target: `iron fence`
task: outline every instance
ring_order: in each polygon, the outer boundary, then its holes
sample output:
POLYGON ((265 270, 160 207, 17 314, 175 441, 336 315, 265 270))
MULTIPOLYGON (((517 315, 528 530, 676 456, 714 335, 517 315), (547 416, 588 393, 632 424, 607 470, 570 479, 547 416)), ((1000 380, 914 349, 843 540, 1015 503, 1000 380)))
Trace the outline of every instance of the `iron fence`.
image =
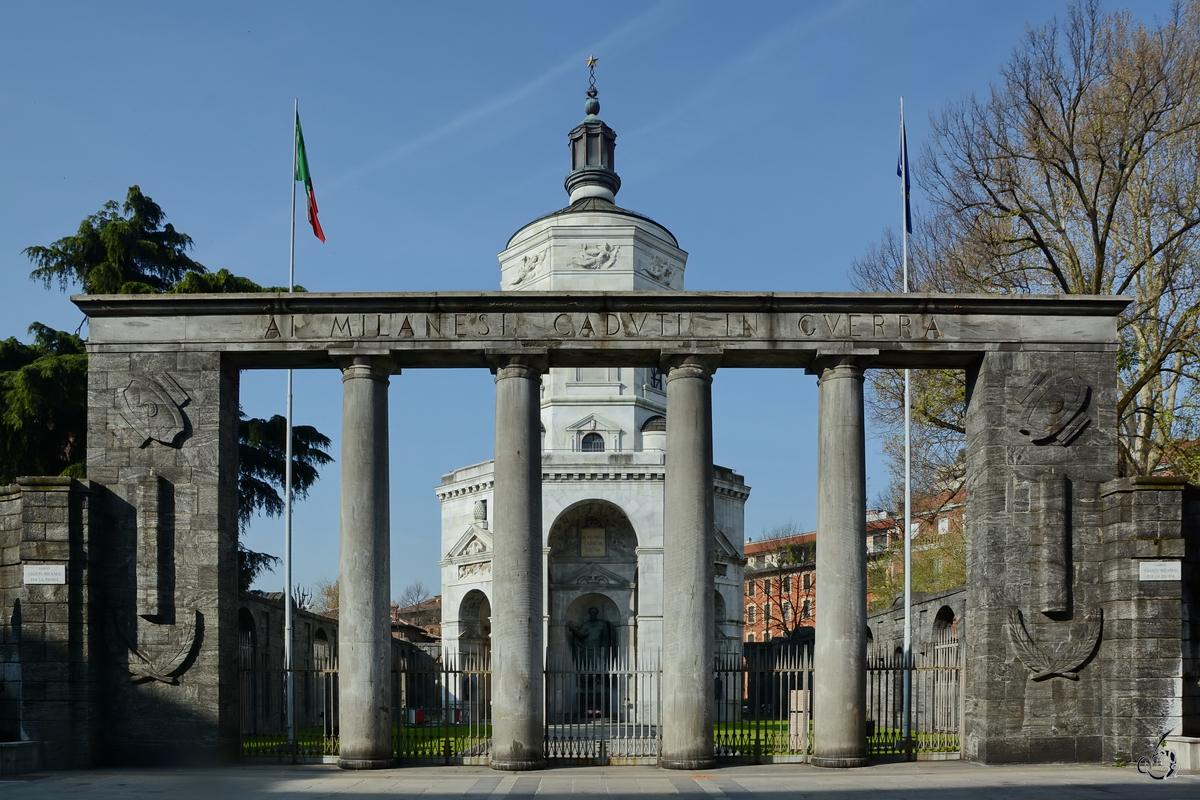
POLYGON ((810 750, 811 695, 813 664, 811 648, 798 646, 766 645, 747 649, 745 654, 718 656, 715 674, 714 736, 716 756, 720 761, 749 763, 806 761, 810 750))
POLYGON ((903 711, 903 656, 900 651, 876 654, 868 658, 868 752, 877 759, 902 758, 924 760, 960 757, 959 729, 961 714, 962 657, 959 639, 951 633, 938 631, 924 651, 914 651, 911 684, 911 721, 908 738, 904 736, 905 727, 903 711))
MULTIPOLYGON (((661 665, 654 660, 628 658, 593 664, 550 663, 545 670, 545 755, 561 764, 656 764, 661 744, 661 665)), ((773 644, 717 657, 714 669, 714 744, 718 761, 738 763, 809 761, 813 745, 813 678, 816 667, 810 645, 773 644)), ((443 661, 402 652, 393 657, 392 704, 394 754, 402 763, 458 765, 487 764, 491 748, 491 660, 487 653, 452 656, 443 661)), ((912 714, 910 734, 906 739, 902 708, 904 666, 900 654, 872 653, 867 662, 867 752, 874 760, 958 758, 961 709, 962 652, 957 637, 943 633, 915 657, 911 674, 912 714)), ((284 672, 244 658, 241 676, 243 755, 300 761, 333 760, 338 754, 338 671, 335 657, 313 668, 295 670, 295 743, 287 742, 284 672)))

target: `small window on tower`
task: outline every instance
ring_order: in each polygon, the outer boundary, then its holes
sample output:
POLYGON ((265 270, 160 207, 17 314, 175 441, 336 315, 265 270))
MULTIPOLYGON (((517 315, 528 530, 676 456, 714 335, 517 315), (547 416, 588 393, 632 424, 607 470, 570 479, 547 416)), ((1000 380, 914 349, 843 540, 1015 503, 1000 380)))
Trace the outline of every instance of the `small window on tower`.
POLYGON ((583 437, 581 444, 581 450, 584 452, 605 452, 605 443, 603 438, 600 434, 594 433, 589 433, 583 437))

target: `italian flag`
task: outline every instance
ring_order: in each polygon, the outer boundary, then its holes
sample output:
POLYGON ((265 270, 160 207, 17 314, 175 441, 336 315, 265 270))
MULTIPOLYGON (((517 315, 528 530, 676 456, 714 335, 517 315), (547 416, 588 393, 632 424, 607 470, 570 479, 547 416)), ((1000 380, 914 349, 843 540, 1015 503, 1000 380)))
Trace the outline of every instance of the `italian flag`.
POLYGON ((307 216, 316 237, 325 242, 325 236, 319 221, 317 204, 308 165, 304 142, 300 120, 297 112, 295 121, 296 143, 296 166, 295 181, 303 181, 307 200, 307 216))

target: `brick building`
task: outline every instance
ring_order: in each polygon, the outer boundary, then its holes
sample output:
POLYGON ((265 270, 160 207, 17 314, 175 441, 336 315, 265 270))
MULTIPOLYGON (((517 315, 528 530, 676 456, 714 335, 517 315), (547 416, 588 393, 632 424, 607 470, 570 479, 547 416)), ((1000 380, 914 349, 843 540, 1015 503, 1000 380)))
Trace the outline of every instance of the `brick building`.
MULTIPOLYGON (((744 607, 743 642, 762 642, 789 636, 798 628, 814 627, 817 600, 815 559, 816 531, 745 542, 744 548, 746 560, 743 597, 744 607)), ((961 553, 964 495, 960 492, 954 495, 940 495, 915 503, 912 528, 914 559, 914 579, 922 583, 920 591, 938 591, 960 585, 957 571, 961 553)), ((873 579, 868 590, 881 590, 887 597, 868 596, 873 608, 886 606, 903 580, 903 518, 887 511, 868 511, 865 544, 873 579)))

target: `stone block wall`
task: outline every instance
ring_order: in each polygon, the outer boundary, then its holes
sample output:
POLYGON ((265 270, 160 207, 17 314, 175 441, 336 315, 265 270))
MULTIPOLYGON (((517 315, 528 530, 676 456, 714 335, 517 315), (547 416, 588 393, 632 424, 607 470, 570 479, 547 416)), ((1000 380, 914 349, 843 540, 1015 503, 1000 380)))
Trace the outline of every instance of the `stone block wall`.
POLYGON ((1102 757, 1104 674, 1096 662, 1106 597, 1103 591, 1106 555, 1099 487, 1117 473, 1116 364, 1112 352, 1027 352, 1015 344, 1013 350, 988 353, 970 374, 967 420, 967 505, 965 519, 968 543, 963 732, 963 757, 984 762, 1097 761, 1102 757))
POLYGON ((99 486, 67 478, 27 477, 0 491, 0 603, 4 609, 0 627, 0 665, 4 687, 0 695, 0 730, 6 740, 40 741, 45 768, 79 768, 93 765, 100 728, 97 671, 104 658, 100 645, 92 572, 99 486), (25 567, 64 567, 65 583, 25 583, 25 567))
POLYGON ((1110 481, 1101 488, 1107 530, 1104 544, 1107 560, 1104 573, 1105 615, 1102 666, 1106 682, 1102 707, 1105 719, 1104 759, 1130 761, 1149 751, 1163 732, 1193 736, 1200 718, 1197 697, 1195 602, 1198 550, 1196 519, 1197 489, 1174 477, 1145 477, 1110 481), (1180 563, 1183 580, 1142 580, 1139 567, 1144 561, 1157 565, 1180 563))

